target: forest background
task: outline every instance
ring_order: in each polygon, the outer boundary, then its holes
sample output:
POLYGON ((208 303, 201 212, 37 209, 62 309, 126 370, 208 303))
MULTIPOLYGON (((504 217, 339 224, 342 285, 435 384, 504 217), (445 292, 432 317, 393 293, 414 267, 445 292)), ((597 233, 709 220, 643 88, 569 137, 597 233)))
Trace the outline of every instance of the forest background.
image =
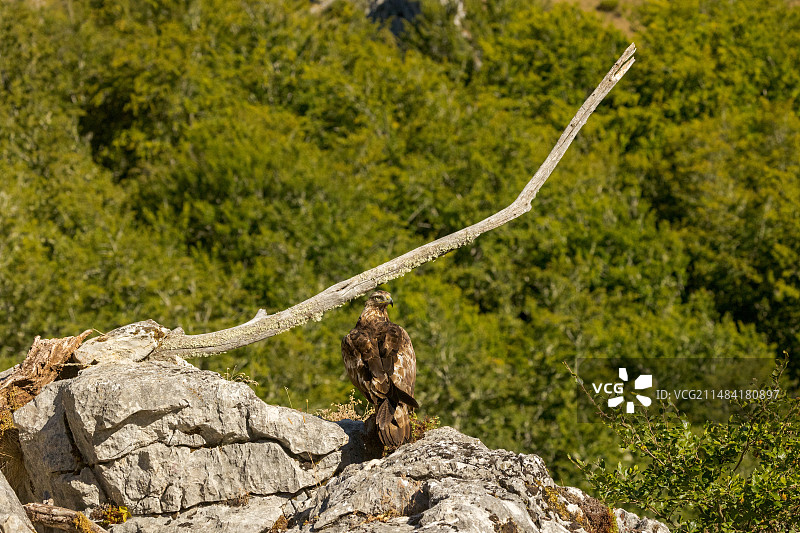
MULTIPOLYGON (((67 0, 35 2, 1 0, 0 5, 0 368, 21 361, 36 335, 60 338, 91 327, 102 331, 147 318, 197 334, 247 321, 258 308, 280 311, 347 277, 483 218, 511 202, 544 158, 578 107, 632 40, 638 45, 637 63, 590 119, 525 216, 386 286, 397 302, 390 315, 410 332, 418 357, 417 395, 423 414, 433 415, 492 446, 540 454, 561 483, 586 486, 585 478, 566 457, 627 459, 610 432, 576 422, 576 386, 561 362, 585 358, 696 358, 790 356, 788 378, 800 377, 800 274, 800 8, 790 2, 767 0, 728 2, 690 0, 639 2, 627 12, 627 35, 593 12, 562 3, 467 0, 463 28, 453 26, 454 11, 434 1, 422 2, 422 14, 399 36, 367 18, 361 8, 342 0, 316 16, 304 2, 239 0, 67 0)), ((265 401, 313 411, 346 401, 352 388, 342 368, 339 343, 361 312, 358 300, 313 323, 232 353, 191 361, 218 372, 235 367, 260 383, 255 390, 265 401)))

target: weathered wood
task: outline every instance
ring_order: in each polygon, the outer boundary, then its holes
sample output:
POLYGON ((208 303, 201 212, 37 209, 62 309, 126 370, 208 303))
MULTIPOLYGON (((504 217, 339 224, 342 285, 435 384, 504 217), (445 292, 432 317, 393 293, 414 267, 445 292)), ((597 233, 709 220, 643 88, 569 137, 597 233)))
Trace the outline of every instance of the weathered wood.
POLYGON ((471 242, 477 237, 510 221, 529 211, 532 201, 592 112, 634 63, 635 44, 631 44, 617 61, 595 90, 586 100, 567 127, 546 159, 513 203, 504 209, 473 225, 415 249, 385 263, 332 286, 313 297, 283 311, 270 315, 261 308, 253 319, 243 324, 227 329, 199 335, 186 335, 179 327, 164 339, 154 353, 154 357, 177 355, 183 357, 192 357, 220 353, 250 344, 278 334, 305 323, 309 320, 320 320, 324 313, 365 294, 379 285, 401 276, 423 264, 471 242))
POLYGON ((56 379, 61 371, 64 364, 93 330, 87 330, 77 336, 54 339, 42 339, 37 336, 25 359, 15 371, 0 384, 0 412, 9 409, 13 411, 21 407, 30 401, 40 392, 42 388, 56 379))
POLYGON ((29 519, 35 524, 41 524, 45 526, 63 530, 84 533, 108 533, 107 530, 97 525, 81 513, 68 509, 51 505, 36 503, 30 503, 23 506, 29 519))

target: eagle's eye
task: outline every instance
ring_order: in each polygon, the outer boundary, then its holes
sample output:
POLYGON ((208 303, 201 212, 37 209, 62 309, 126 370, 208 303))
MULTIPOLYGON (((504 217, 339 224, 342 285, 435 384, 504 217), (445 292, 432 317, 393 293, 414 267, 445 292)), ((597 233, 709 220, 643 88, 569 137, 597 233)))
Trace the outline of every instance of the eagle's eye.
POLYGON ((377 304, 393 304, 391 296, 387 293, 383 292, 376 292, 369 297, 369 301, 371 301, 377 304))

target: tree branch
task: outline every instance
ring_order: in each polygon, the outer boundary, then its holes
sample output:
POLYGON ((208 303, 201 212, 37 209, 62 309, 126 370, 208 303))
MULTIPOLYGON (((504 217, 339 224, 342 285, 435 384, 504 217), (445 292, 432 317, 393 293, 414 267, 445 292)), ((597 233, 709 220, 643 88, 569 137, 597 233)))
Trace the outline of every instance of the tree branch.
POLYGON ((55 380, 62 370, 65 363, 87 337, 91 334, 93 330, 87 330, 77 336, 55 339, 42 339, 37 336, 24 361, 8 376, 0 384, 0 413, 7 409, 13 411, 28 403, 47 385, 55 380))
POLYGON ((475 224, 415 249, 385 263, 332 286, 315 296, 281 312, 269 315, 261 308, 252 320, 232 328, 199 335, 185 335, 182 329, 178 328, 165 338, 151 357, 158 358, 174 356, 190 357, 220 353, 251 344, 283 332, 312 320, 319 321, 324 313, 364 294, 381 284, 404 275, 416 267, 472 242, 475 238, 516 218, 530 210, 532 201, 541 187, 550 175, 583 125, 602 100, 631 67, 634 62, 635 45, 631 44, 580 108, 563 133, 546 159, 513 203, 504 209, 475 224))
POLYGON ((47 504, 34 503, 24 504, 24 508, 31 522, 53 528, 81 533, 107 533, 107 530, 99 526, 90 520, 83 514, 72 510, 47 504))

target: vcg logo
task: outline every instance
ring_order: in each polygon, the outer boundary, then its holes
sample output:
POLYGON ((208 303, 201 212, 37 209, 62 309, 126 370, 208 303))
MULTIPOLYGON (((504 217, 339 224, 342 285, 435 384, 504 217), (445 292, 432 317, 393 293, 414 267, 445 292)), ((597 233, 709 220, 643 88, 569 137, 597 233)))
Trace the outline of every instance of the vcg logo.
MULTIPOLYGON (((619 368, 619 377, 622 382, 612 383, 591 383, 595 393, 599 393, 601 390, 610 395, 614 394, 618 395, 607 400, 609 407, 614 408, 620 405, 624 402, 624 382, 628 381, 628 374, 626 368, 619 368)), ((634 382, 634 390, 640 390, 652 387, 652 375, 648 374, 643 374, 636 378, 634 382)), ((649 407, 652 401, 649 397, 639 394, 634 394, 635 398, 645 407, 649 407)), ((634 401, 626 401, 626 413, 634 413, 634 401)))

